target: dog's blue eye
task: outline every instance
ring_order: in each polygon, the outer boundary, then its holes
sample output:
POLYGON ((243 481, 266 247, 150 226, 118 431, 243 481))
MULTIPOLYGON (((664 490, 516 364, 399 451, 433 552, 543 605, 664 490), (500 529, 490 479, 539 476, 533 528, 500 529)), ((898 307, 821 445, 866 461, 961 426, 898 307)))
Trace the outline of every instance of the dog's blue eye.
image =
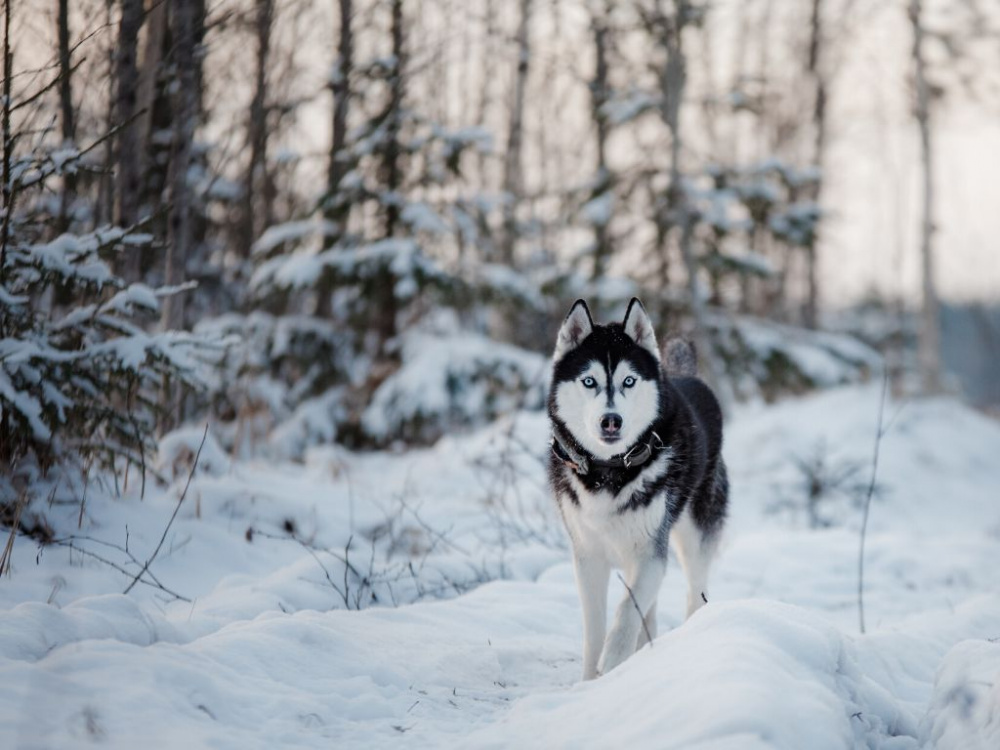
POLYGON ((623 383, 624 387, 629 388, 634 386, 637 380, 633 376, 629 376, 624 379, 623 383))
POLYGON ((597 384, 595 379, 591 376, 587 376, 582 380, 582 384, 587 388, 595 388, 597 384))

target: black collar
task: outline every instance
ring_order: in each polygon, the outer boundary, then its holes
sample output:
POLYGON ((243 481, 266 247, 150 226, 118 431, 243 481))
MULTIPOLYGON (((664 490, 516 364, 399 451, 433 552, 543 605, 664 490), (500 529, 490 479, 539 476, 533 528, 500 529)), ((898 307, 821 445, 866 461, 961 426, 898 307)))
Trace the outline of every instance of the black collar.
POLYGON ((592 467, 601 468, 628 468, 642 466, 653 456, 654 452, 665 447, 657 432, 651 432, 647 441, 639 441, 631 449, 624 453, 605 460, 597 458, 575 448, 573 441, 564 439, 559 428, 553 430, 552 449, 556 456, 565 463, 579 475, 585 475, 589 473, 592 467))

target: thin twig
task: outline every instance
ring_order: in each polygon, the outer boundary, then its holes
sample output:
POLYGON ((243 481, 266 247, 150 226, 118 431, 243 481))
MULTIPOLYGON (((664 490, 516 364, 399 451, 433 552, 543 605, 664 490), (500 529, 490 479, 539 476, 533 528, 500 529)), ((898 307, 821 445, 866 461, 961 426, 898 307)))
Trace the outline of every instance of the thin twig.
POLYGON ((349 610, 349 605, 347 601, 347 596, 349 593, 348 570, 352 568, 349 562, 349 552, 351 544, 353 540, 353 534, 349 536, 349 538, 345 546, 344 565, 344 574, 343 578, 345 601, 345 605, 349 610))
MULTIPOLYGON (((62 162, 60 169, 64 169, 68 165, 76 166, 80 161, 92 151, 113 138, 122 130, 143 114, 146 110, 142 110, 127 121, 117 125, 97 138, 87 146, 79 150, 72 156, 62 162)), ((19 178, 13 180, 13 185, 21 190, 25 190, 44 182, 57 173, 54 163, 43 163, 35 170, 30 172, 23 180, 19 178)), ((148 218, 139 223, 148 223, 148 218)))
POLYGON ((153 553, 136 576, 123 593, 128 594, 146 571, 154 560, 159 552, 187 494, 192 479, 196 470, 202 450, 207 438, 209 424, 206 422, 205 430, 185 486, 172 515, 166 526, 160 539, 153 553))
POLYGON ((141 478, 140 501, 144 500, 145 489, 146 485, 146 466, 144 442, 133 409, 133 396, 138 391, 137 379, 134 375, 130 377, 129 386, 126 396, 125 410, 127 418, 133 428, 136 441, 139 449, 141 478))
POLYGON ((653 645, 653 639, 647 625, 644 613, 641 610, 632 590, 619 571, 615 573, 625 587, 635 608, 639 615, 641 623, 651 649, 653 645))
POLYGON ((860 633, 866 633, 863 596, 864 566, 864 556, 867 526, 872 498, 874 493, 877 475, 881 441, 884 434, 882 427, 884 409, 888 384, 888 371, 883 367, 883 381, 878 416, 878 422, 873 455, 871 477, 863 508, 863 516, 860 537, 858 568, 858 589, 857 594, 858 602, 860 633))
MULTIPOLYGON (((127 576, 131 576, 132 573, 120 565, 108 559, 89 550, 74 544, 74 537, 58 540, 53 540, 52 544, 69 548, 94 559, 118 571, 127 576)), ((133 580, 133 585, 137 582, 160 590, 180 601, 191 602, 192 600, 175 592, 157 581, 152 582, 143 578, 140 580, 133 580)), ((147 571, 151 578, 153 578, 152 574, 147 571)))
POLYGON ((345 608, 350 609, 348 592, 342 589, 333 581, 329 570, 319 558, 317 551, 325 552, 335 559, 345 564, 345 579, 348 570, 361 580, 360 573, 342 557, 327 549, 318 550, 294 533, 281 536, 253 528, 253 535, 275 540, 291 539, 299 544, 314 560, 323 572, 326 579, 331 587, 344 602, 345 608))
MULTIPOLYGON (((61 73, 25 99, 20 101, 11 108, 11 113, 30 105, 41 98, 47 93, 56 88, 65 75, 61 73)), ((85 57, 79 59, 76 63, 71 66, 67 72, 70 74, 75 73, 86 60, 85 57)))
POLYGON ((345 565, 350 572, 361 581, 364 578, 358 568, 351 563, 341 554, 331 549, 317 547, 309 543, 294 533, 288 533, 279 535, 263 531, 253 526, 253 535, 275 540, 286 540, 290 539, 298 543, 305 549, 315 551, 324 552, 345 565))
POLYGON ((396 497, 402 509, 409 512, 420 527, 424 529, 432 538, 436 538, 455 551, 466 556, 470 556, 470 553, 448 539, 446 535, 452 530, 453 526, 442 533, 434 529, 421 518, 418 511, 407 504, 402 494, 396 497))
MULTIPOLYGON (((319 558, 315 550, 296 536, 291 537, 299 542, 301 546, 305 549, 319 566, 323 572, 326 579, 331 587, 340 597, 344 601, 345 609, 350 609, 348 594, 346 590, 342 591, 332 579, 329 571, 319 558)), ((346 581, 346 573, 349 567, 345 565, 345 583, 346 581)))
POLYGON ((89 487, 90 472, 93 464, 93 456, 91 456, 84 471, 84 484, 78 519, 78 529, 82 529, 82 522, 85 513, 87 494, 89 487))
POLYGON ((0 554, 0 578, 5 572, 10 575, 14 541, 20 526, 20 521, 23 510, 27 503, 27 495, 23 491, 17 501, 11 526, 11 531, 2 554, 0 554))

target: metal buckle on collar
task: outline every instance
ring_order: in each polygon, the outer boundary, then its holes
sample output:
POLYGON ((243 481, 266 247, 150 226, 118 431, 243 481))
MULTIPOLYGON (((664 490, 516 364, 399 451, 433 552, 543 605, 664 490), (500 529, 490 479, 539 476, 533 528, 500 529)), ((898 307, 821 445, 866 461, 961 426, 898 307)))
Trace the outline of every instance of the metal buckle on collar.
POLYGON ((622 457, 623 464, 626 468, 630 468, 634 461, 638 463, 644 463, 650 457, 651 450, 648 444, 637 445, 622 457), (632 454, 639 454, 634 456, 632 454))
MULTIPOLYGON (((622 462, 623 460, 623 464, 626 468, 630 468, 632 464, 632 455, 639 450, 640 446, 637 444, 630 451, 623 455, 622 462)), ((648 446, 646 445, 641 446, 648 451, 648 446)))

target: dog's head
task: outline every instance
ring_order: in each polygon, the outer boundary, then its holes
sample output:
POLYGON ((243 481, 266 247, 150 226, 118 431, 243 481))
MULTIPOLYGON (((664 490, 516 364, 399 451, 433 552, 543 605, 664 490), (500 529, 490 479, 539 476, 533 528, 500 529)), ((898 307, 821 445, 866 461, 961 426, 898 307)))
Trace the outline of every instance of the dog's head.
POLYGON ((572 307, 559 332, 553 359, 553 378, 549 401, 549 415, 564 426, 584 449, 598 458, 608 459, 626 450, 634 444, 657 418, 660 406, 662 378, 659 352, 652 324, 640 301, 634 297, 629 304, 623 322, 603 325, 594 324, 585 301, 579 299, 572 307))

